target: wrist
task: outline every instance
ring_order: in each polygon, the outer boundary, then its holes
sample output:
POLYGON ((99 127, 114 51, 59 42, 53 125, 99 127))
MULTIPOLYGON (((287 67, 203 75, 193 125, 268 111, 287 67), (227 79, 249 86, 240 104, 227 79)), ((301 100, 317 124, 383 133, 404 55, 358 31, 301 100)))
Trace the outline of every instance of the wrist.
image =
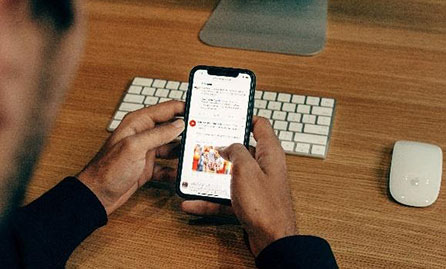
POLYGON ((251 251, 256 258, 264 248, 265 248, 269 245, 278 240, 285 237, 297 235, 298 233, 295 223, 290 223, 287 225, 283 226, 283 228, 279 230, 276 226, 270 230, 264 229, 261 231, 250 233, 248 233, 251 251))
POLYGON ((105 209, 107 216, 108 216, 116 209, 114 205, 115 204, 112 199, 111 200, 108 194, 107 196, 107 191, 102 187, 97 184, 94 179, 92 179, 87 175, 86 174, 81 172, 76 176, 78 179, 80 181, 93 193, 105 209))

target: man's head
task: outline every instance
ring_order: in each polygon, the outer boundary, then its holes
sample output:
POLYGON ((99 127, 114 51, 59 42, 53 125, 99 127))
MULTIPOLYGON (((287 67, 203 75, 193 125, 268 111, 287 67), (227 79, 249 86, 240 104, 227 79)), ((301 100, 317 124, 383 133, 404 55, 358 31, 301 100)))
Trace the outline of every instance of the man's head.
POLYGON ((79 1, 61 0, 57 1, 41 0, 1 0, 0 5, 0 179, 0 224, 10 210, 20 203, 27 183, 41 149, 45 136, 53 121, 59 104, 76 68, 83 41, 83 23, 82 12, 79 1))

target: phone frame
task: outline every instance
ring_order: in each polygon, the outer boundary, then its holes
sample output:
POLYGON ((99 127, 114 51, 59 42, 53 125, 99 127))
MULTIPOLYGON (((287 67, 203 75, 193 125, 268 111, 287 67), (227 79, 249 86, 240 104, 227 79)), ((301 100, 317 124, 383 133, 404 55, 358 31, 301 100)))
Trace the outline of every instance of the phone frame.
POLYGON ((186 100, 185 112, 184 114, 185 128, 182 134, 181 143, 181 148, 178 165, 176 184, 176 191, 179 196, 186 199, 205 200, 222 204, 231 205, 231 199, 210 197, 206 196, 195 195, 182 193, 180 188, 181 182, 181 178, 186 141, 186 135, 188 128, 190 104, 193 92, 193 81, 195 73, 199 70, 206 70, 209 75, 236 77, 241 73, 249 75, 251 79, 248 108, 246 122, 244 142, 245 147, 249 148, 249 139, 252 126, 253 111, 254 105, 254 99, 256 83, 256 79, 255 75, 252 71, 245 69, 210 66, 200 65, 192 69, 189 76, 189 82, 186 100))

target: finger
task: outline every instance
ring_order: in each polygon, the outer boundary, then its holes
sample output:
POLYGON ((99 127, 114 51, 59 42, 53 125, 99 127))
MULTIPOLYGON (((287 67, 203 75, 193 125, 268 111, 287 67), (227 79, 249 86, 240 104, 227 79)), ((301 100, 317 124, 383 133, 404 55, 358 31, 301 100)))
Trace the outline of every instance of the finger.
POLYGON ((252 176, 262 171, 255 159, 252 157, 250 152, 241 144, 233 144, 219 151, 223 158, 232 162, 232 166, 231 173, 232 177, 231 184, 231 191, 236 190, 241 186, 239 185, 247 182, 242 182, 246 179, 251 180, 256 177, 252 176))
POLYGON ((236 143, 224 148, 218 148, 218 151, 223 158, 230 161, 235 165, 238 163, 248 162, 252 161, 256 162, 255 161, 249 152, 244 145, 236 143))
POLYGON ((232 209, 232 207, 218 204, 206 201, 196 200, 188 200, 190 201, 186 201, 182 202, 181 207, 182 211, 183 211, 189 214, 196 215, 219 216, 230 216, 234 215, 234 213, 232 209))
POLYGON ((140 125, 147 125, 152 128, 156 123, 160 123, 165 122, 174 118, 175 116, 183 114, 185 106, 184 102, 172 100, 171 101, 165 102, 145 108, 138 110, 127 115, 124 119, 122 123, 131 122, 137 120, 140 125))
POLYGON ((179 157, 181 146, 180 142, 176 141, 178 142, 174 142, 164 145, 163 145, 157 148, 156 152, 156 156, 157 158, 168 159, 175 159, 179 157))
POLYGON ((128 136, 136 134, 145 130, 154 128, 157 123, 162 123, 168 121, 172 119, 176 116, 184 114, 184 103, 179 101, 172 101, 167 102, 141 109, 126 115, 118 127, 113 134, 109 142, 113 144, 128 136))
POLYGON ((253 119, 253 132, 252 130, 255 139, 257 143, 264 143, 276 145, 280 146, 279 142, 270 123, 266 118, 254 116, 253 119))
POLYGON ((283 150, 278 139, 273 130, 270 123, 267 119, 261 117, 257 117, 253 119, 253 133, 255 138, 257 142, 255 154, 255 158, 261 168, 265 173, 270 174, 276 174, 284 170, 285 160, 285 155, 283 150))
POLYGON ((146 152, 172 142, 184 129, 185 127, 184 121, 181 118, 173 122, 161 125, 149 130, 147 130, 133 136, 129 137, 136 146, 146 151, 146 152))
POLYGON ((167 184, 171 185, 175 184, 177 173, 177 169, 169 167, 165 167, 157 164, 155 164, 153 175, 151 180, 155 181, 169 183, 167 184))

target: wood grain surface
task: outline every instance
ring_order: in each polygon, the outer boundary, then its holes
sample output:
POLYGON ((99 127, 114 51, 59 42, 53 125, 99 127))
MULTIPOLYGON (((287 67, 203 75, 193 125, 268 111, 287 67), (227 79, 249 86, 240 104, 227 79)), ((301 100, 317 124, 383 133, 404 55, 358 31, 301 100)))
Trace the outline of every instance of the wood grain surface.
MULTIPOLYGON (((446 2, 442 0, 361 0, 329 1, 327 44, 324 51, 313 58, 211 47, 199 42, 198 33, 218 1, 212 0, 157 0, 90 0, 85 4, 89 14, 87 43, 78 74, 62 108, 27 193, 26 203, 33 200, 59 182, 63 177, 77 173, 95 154, 109 135, 105 128, 125 89, 134 76, 141 76, 186 81, 191 67, 200 64, 248 68, 256 72, 259 89, 337 98, 337 108, 329 154, 326 160, 288 156, 289 181, 292 189, 300 233, 321 236, 330 242, 341 268, 446 268, 446 179, 442 183, 442 190, 436 203, 429 208, 413 208, 396 204, 388 194, 388 176, 393 144, 398 140, 411 140, 434 143, 446 150, 446 2)), ((182 213, 179 208, 181 200, 171 189, 145 186, 126 204, 111 216, 107 225, 96 231, 77 248, 66 265, 70 268, 254 268, 253 258, 245 245, 240 226, 224 222, 210 223, 182 213)))

